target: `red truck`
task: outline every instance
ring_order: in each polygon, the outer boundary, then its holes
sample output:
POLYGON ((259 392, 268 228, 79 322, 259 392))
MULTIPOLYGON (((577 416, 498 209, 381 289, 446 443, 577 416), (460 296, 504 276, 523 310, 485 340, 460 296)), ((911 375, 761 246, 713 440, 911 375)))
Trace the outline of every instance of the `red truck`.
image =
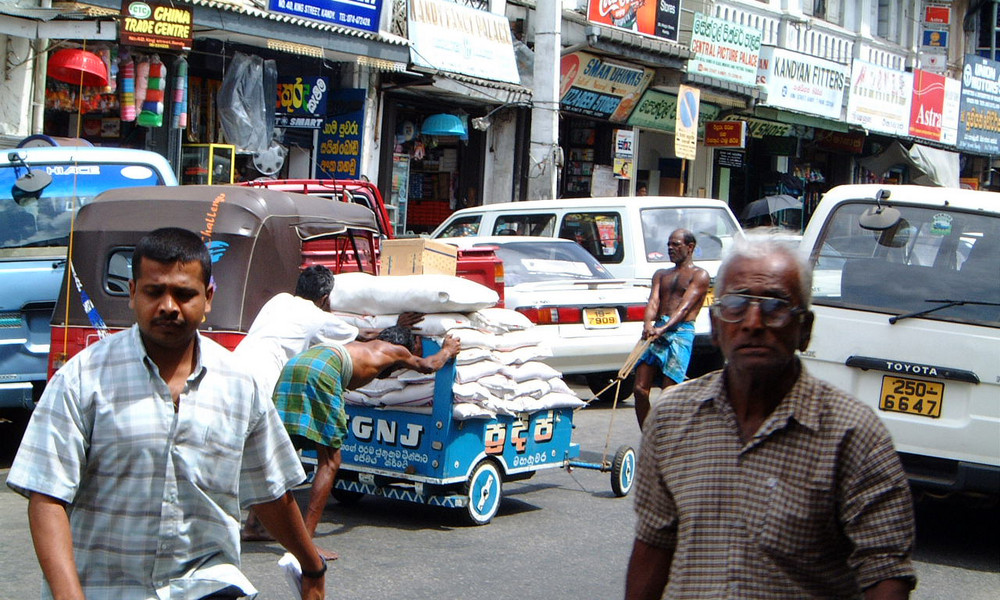
MULTIPOLYGON (((216 287, 213 309, 200 329, 229 349, 236 348, 264 303, 278 293, 294 289, 301 267, 322 263, 335 272, 378 273, 378 246, 386 233, 374 212, 356 202, 332 201, 317 194, 285 192, 270 186, 183 186, 171 188, 129 188, 102 193, 78 211, 69 258, 72 269, 67 269, 52 320, 48 376, 70 357, 113 330, 128 327, 135 320, 128 304, 128 282, 131 276, 131 255, 136 242, 147 232, 162 226, 178 226, 200 233, 213 257, 213 275, 216 287)), ((459 268, 471 279, 502 288, 503 274, 502 262, 491 252, 459 255, 459 268)), ((341 200, 348 199, 344 190, 323 186, 341 200)), ((361 186, 378 203, 382 201, 374 188, 361 186)))
MULTIPOLYGON (((241 186, 269 189, 321 197, 359 204, 368 208, 374 213, 381 239, 392 239, 396 237, 388 211, 378 188, 371 182, 359 180, 286 179, 243 182, 241 186)), ((504 274, 502 262, 490 248, 470 248, 458 250, 456 275, 479 283, 496 291, 500 298, 499 306, 503 306, 504 296, 504 274)), ((325 264, 336 272, 342 272, 343 266, 336 264, 323 244, 316 244, 315 254, 304 254, 306 265, 318 263, 325 264)), ((378 256, 378 240, 376 240, 376 255, 378 256)))

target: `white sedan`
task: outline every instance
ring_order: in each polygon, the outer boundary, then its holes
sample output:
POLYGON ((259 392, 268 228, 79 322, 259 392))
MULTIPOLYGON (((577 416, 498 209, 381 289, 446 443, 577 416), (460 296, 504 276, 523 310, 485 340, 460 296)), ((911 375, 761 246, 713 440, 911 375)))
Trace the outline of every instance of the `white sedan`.
MULTIPOLYGON (((505 307, 522 313, 543 330, 543 339, 551 348, 554 355, 545 361, 563 373, 587 375, 588 384, 596 394, 613 380, 640 338, 649 289, 613 277, 608 270, 576 242, 558 238, 518 236, 494 236, 486 237, 438 238, 443 242, 462 248, 491 246, 504 263, 505 307)), ((631 380, 622 383, 621 398, 631 393, 631 380)), ((602 398, 614 393, 613 386, 602 398)))

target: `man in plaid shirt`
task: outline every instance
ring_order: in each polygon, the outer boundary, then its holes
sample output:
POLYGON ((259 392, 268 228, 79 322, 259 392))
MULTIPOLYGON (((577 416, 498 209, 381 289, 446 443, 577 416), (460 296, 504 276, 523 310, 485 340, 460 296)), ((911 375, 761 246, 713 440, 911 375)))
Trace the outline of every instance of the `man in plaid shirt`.
POLYGON ((910 557, 914 541, 914 519, 908 483, 886 428, 870 408, 806 372, 795 353, 808 347, 813 319, 810 304, 811 270, 790 248, 770 241, 745 242, 730 250, 719 272, 711 315, 713 339, 726 357, 725 369, 665 390, 646 422, 638 464, 635 506, 638 519, 626 584, 625 599, 694 598, 798 599, 825 598, 905 599, 916 582, 910 557))

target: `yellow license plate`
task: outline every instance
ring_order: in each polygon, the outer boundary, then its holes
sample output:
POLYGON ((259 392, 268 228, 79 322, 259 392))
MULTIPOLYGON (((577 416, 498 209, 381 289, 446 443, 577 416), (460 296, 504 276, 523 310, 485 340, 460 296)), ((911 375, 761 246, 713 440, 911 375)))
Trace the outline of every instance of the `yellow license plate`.
POLYGON ((714 294, 710 291, 706 293, 703 304, 703 308, 709 308, 714 301, 714 294))
POLYGON ((583 310, 584 318, 584 324, 586 328, 617 328, 620 324, 620 319, 618 311, 612 308, 586 308, 583 310))
POLYGON ((939 383, 892 376, 883 376, 879 406, 880 410, 923 416, 933 418, 940 418, 943 400, 944 384, 939 383))

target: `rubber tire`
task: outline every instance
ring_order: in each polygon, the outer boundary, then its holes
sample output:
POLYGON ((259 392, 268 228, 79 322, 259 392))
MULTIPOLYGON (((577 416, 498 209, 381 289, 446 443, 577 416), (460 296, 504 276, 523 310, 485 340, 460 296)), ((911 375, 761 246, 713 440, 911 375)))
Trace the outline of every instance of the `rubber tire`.
POLYGON ((636 454, 632 447, 627 445, 623 445, 618 448, 612 465, 611 474, 611 484, 612 490, 617 497, 624 497, 628 495, 634 484, 636 464, 637 459, 636 454))
MULTIPOLYGON (((587 384, 591 391, 595 395, 617 378, 617 372, 600 372, 602 373, 587 374, 586 379, 587 384)), ((618 401, 620 402, 632 395, 635 381, 634 372, 621 381, 618 401)), ((612 403, 615 398, 615 392, 618 387, 617 383, 596 397, 596 401, 612 403)))
POLYGON ((462 493, 468 500, 464 515, 465 520, 472 525, 487 525, 497 513, 502 499, 502 479, 499 468, 492 460, 484 459, 475 466, 467 482, 463 484, 462 493))

